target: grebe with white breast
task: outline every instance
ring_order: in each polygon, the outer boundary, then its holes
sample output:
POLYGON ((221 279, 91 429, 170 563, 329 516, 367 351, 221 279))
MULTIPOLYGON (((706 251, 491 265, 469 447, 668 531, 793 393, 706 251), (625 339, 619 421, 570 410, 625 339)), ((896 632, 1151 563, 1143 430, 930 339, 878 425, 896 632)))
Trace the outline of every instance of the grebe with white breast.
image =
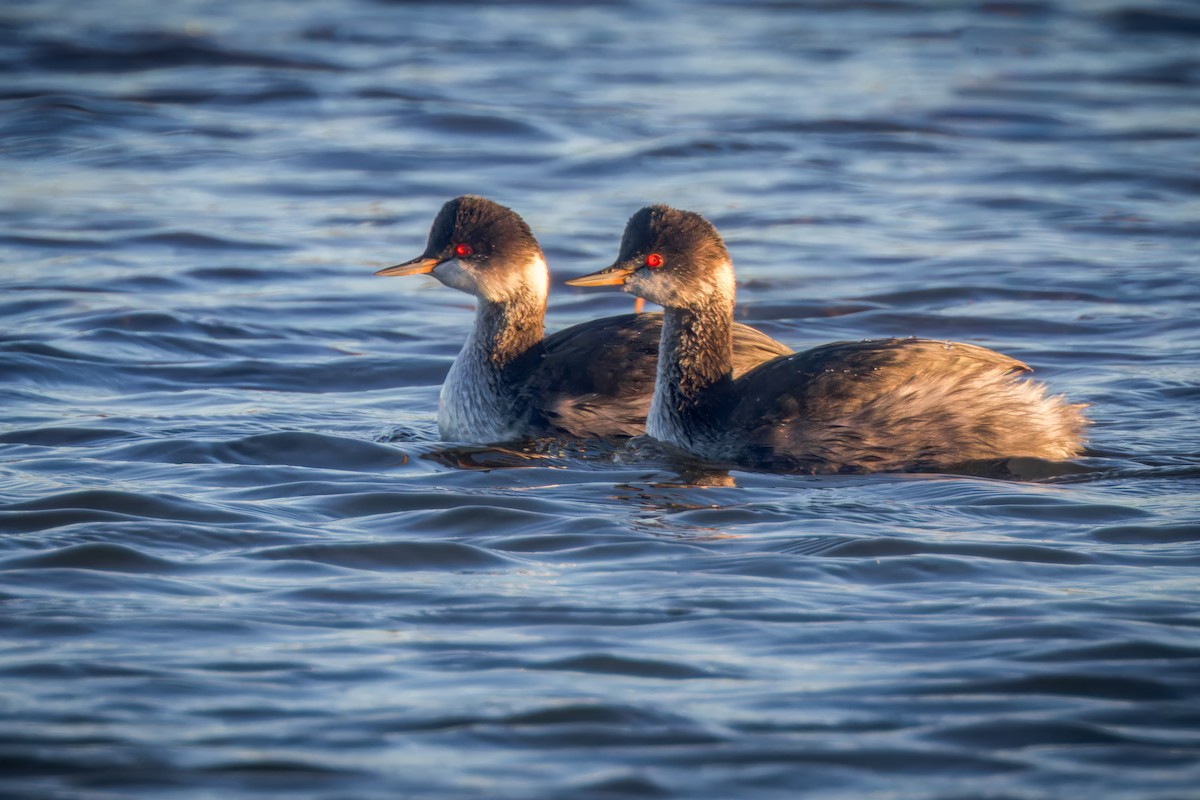
MULTIPOLYGON (((543 337, 549 274, 543 252, 528 225, 513 210, 479 196, 462 196, 446 202, 433 222, 423 254, 409 261, 377 271, 378 275, 430 274, 445 285, 476 296, 477 306, 474 326, 440 389, 438 417, 439 434, 443 440, 480 443, 505 442, 545 436, 625 437, 643 434, 654 385, 663 314, 627 314, 588 321, 543 337)), ((731 365, 737 373, 792 350, 752 328, 735 323, 731 329, 731 365)))

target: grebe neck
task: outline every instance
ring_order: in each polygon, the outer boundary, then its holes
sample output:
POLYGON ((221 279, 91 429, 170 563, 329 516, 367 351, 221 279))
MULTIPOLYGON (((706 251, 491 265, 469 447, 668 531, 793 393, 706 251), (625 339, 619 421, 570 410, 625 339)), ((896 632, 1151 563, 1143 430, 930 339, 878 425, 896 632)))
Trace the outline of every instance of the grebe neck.
POLYGON ((538 294, 532 287, 523 287, 502 301, 494 301, 481 298, 478 304, 473 330, 464 348, 464 355, 470 347, 475 356, 499 369, 503 369, 533 346, 539 343, 544 336, 545 294, 538 294))
POLYGON ((521 356, 541 342, 544 332, 545 293, 538 293, 535 287, 523 287, 500 302, 479 298, 474 327, 452 365, 440 391, 438 419, 439 434, 445 440, 498 442, 516 439, 523 429, 525 409, 518 408, 518 393, 509 367, 521 356))
POLYGON ((655 438, 686 447, 697 434, 703 435, 709 409, 732 381, 732 347, 733 299, 718 295, 702 303, 683 308, 665 306, 654 394, 647 422, 647 433, 655 438))

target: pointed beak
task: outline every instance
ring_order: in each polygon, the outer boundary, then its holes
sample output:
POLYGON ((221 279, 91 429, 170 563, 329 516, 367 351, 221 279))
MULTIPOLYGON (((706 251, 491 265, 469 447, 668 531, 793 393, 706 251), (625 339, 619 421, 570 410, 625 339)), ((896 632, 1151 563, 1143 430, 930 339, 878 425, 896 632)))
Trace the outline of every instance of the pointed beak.
POLYGON ((384 268, 374 272, 379 276, 403 276, 430 273, 443 262, 436 258, 431 258, 420 256, 401 264, 384 268))
POLYGON ((630 276, 636 271, 636 267, 631 267, 623 265, 614 265, 596 272, 566 281, 566 284, 574 286, 588 286, 621 285, 625 284, 630 276))

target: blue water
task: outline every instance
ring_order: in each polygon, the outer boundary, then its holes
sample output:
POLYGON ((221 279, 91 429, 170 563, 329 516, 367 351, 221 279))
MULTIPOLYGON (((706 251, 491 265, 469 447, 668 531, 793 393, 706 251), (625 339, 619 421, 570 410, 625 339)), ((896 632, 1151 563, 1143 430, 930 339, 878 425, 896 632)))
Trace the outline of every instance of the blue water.
POLYGON ((905 798, 1195 798, 1200 775, 1200 10, 1191 2, 659 2, 529 3, 12 0, 0 12, 0 795, 16 798, 905 798), (704 212, 725 235, 739 270, 739 318, 798 348, 839 339, 917 335, 982 343, 1027 361, 1054 390, 1091 405, 1090 450, 1073 465, 1019 464, 1014 479, 966 475, 803 477, 692 469, 646 449, 540 444, 505 450, 436 440, 436 391, 471 322, 471 299, 425 278, 380 279, 372 271, 418 254, 439 204, 464 191, 489 196, 521 212, 545 245, 554 278, 549 329, 630 310, 629 296, 567 288, 560 281, 611 262, 626 217, 648 201, 704 212))

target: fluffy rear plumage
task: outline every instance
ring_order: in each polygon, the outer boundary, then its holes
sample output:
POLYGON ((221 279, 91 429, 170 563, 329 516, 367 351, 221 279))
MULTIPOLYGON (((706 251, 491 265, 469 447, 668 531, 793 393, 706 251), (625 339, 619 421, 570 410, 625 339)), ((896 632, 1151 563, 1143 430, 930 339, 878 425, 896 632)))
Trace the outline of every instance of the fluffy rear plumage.
POLYGON ((1060 396, 1048 396, 1044 385, 1023 377, 1031 370, 1017 360, 975 345, 915 339, 892 339, 827 345, 762 365, 728 389, 740 399, 732 405, 728 428, 737 432, 710 443, 709 455, 741 451, 740 461, 800 471, 883 471, 940 469, 974 461, 1021 456, 1060 460, 1079 455, 1086 423, 1081 406, 1068 403, 1060 396))

